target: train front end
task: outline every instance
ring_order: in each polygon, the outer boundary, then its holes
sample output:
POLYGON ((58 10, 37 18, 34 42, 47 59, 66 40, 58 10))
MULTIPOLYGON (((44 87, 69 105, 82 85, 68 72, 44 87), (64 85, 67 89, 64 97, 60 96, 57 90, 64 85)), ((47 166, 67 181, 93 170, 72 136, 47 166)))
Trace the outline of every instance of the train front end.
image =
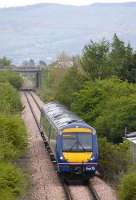
POLYGON ((91 175, 95 174, 97 166, 98 154, 97 138, 96 134, 95 129, 87 125, 77 124, 73 124, 75 125, 70 125, 62 130, 62 132, 59 137, 60 147, 59 145, 58 164, 58 168, 60 173, 64 174, 68 173, 75 174, 84 174, 91 175))

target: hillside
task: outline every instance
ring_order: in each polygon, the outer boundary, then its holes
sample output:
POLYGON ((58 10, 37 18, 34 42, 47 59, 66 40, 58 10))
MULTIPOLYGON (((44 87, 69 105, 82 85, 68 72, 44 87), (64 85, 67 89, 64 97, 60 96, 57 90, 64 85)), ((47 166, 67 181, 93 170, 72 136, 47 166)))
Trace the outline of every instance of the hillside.
POLYGON ((125 3, 123 4, 96 4, 88 6, 83 6, 79 7, 75 6, 68 6, 53 4, 39 4, 34 6, 30 6, 15 8, 0 9, 0 57, 5 55, 11 58, 14 62, 18 63, 30 58, 37 60, 42 59, 48 61, 48 62, 57 55, 64 50, 65 51, 71 54, 76 54, 81 53, 81 51, 84 46, 90 39, 95 40, 99 40, 104 37, 110 40, 115 32, 119 35, 120 38, 127 42, 127 41, 131 42, 132 46, 136 47, 135 37, 136 35, 136 28, 135 24, 136 14, 136 3, 125 3))

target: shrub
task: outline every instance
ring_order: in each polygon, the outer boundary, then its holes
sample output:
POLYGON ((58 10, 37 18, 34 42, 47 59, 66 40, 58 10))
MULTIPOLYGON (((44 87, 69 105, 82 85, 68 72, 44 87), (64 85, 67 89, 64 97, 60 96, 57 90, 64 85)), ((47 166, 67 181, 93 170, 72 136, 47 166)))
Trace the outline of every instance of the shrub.
POLYGON ((12 165, 13 164, 8 163, 0 162, 0 200, 13 200, 17 199, 18 196, 21 195, 25 188, 25 184, 26 185, 24 176, 21 171, 21 170, 12 165))
POLYGON ((0 115, 0 159, 12 159, 18 156, 19 156, 25 151, 27 143, 26 136, 26 132, 25 127, 22 120, 21 120, 20 116, 12 116, 0 115))
POLYGON ((19 90, 22 86, 22 79, 17 73, 10 71, 3 71, 5 72, 0 72, 0 82, 7 82, 7 81, 14 87, 19 90))
POLYGON ((129 143, 125 141, 124 142, 117 145, 113 145, 112 143, 107 142, 107 140, 105 138, 101 139, 103 138, 99 139, 99 143, 100 155, 99 162, 103 169, 104 175, 104 177, 112 182, 118 182, 120 178, 127 170, 129 165, 130 165, 131 161, 131 157, 130 152, 129 143))
POLYGON ((119 194, 120 200, 135 200, 136 198, 136 172, 133 168, 134 171, 129 172, 123 176, 123 177, 120 184, 119 189, 119 194))
POLYGON ((4 83, 0 82, 0 95, 1 93, 0 98, 0 112, 7 113, 13 113, 13 114, 22 110, 22 107, 19 94, 17 90, 11 85, 7 82, 4 83))

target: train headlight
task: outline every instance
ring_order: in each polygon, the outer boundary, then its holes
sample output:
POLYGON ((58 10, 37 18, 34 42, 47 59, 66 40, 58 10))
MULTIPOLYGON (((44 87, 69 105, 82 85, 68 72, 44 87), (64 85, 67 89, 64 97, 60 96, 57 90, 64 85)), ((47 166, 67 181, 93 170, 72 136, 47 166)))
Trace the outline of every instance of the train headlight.
POLYGON ((63 160, 64 159, 62 155, 60 158, 60 160, 63 160))
POLYGON ((90 159, 92 161, 96 158, 94 156, 90 159))

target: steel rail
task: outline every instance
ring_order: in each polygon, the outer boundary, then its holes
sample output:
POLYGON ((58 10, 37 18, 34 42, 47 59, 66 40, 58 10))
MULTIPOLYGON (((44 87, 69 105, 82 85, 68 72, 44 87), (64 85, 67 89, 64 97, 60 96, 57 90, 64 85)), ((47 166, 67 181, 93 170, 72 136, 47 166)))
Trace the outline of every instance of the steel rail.
POLYGON ((35 103, 40 111, 41 113, 41 107, 38 103, 36 99, 32 93, 31 90, 29 93, 33 99, 35 103))
POLYGON ((24 92, 24 94, 27 100, 27 102, 31 111, 37 126, 39 130, 40 131, 41 131, 40 128, 40 126, 35 113, 29 99, 27 95, 28 92, 24 92))
MULTIPOLYGON (((38 103, 35 98, 33 98, 33 95, 29 92, 25 92, 24 93, 24 94, 26 98, 28 104, 34 118, 36 124, 38 128, 40 133, 41 133, 41 131, 40 126, 35 113, 29 99, 27 95, 28 94, 26 93, 31 94, 32 97, 35 103, 40 111, 41 111, 41 109, 38 103)), ((67 185, 62 177, 58 176, 58 178, 59 178, 62 185, 64 189, 64 190, 67 200, 73 200, 73 198, 69 188, 68 185, 67 185)), ((45 147, 47 151, 49 154, 50 156, 50 149, 48 145, 47 144, 46 138, 41 134, 43 141, 45 145, 45 147)), ((55 171, 56 169, 56 163, 54 166, 54 162, 52 162, 54 167, 55 167, 55 171)))
MULTIPOLYGON (((88 188, 90 192, 93 197, 94 200, 101 200, 98 194, 95 189, 92 185, 91 182, 89 185, 88 183, 88 188)), ((72 198, 69 187, 68 186, 63 178, 59 176, 59 178, 60 178, 65 191, 67 195, 69 200, 71 199, 72 200, 72 198)), ((41 134, 43 139, 44 142, 45 140, 46 146, 45 144, 46 150, 47 150, 51 158, 51 155, 50 155, 52 152, 51 153, 51 149, 49 145, 49 143, 48 145, 45 137, 43 133, 43 136, 41 132, 41 134)), ((41 113, 41 107, 34 96, 31 91, 29 93, 37 106, 41 113)), ((55 170, 57 166, 56 167, 56 162, 52 162, 53 164, 55 163, 55 170)), ((38 120, 36 120, 37 122, 35 123, 38 123, 38 120)), ((36 119, 36 116, 35 117, 36 119)))
MULTIPOLYGON (((38 121, 35 113, 28 97, 26 93, 25 94, 26 98, 34 118, 38 128, 40 132, 42 138, 45 145, 45 147, 50 157, 56 171, 57 166, 55 161, 54 163, 54 159, 52 159, 53 152, 52 151, 49 144, 48 143, 45 136, 41 131, 39 122, 38 121)), ((62 177, 58 176, 63 186, 66 196, 68 200, 73 200, 73 198, 71 194, 70 190, 64 179, 62 177)), ((93 199, 96 200, 101 200, 98 194, 95 189, 92 185, 92 184, 89 183, 88 186, 88 188, 91 194, 92 197, 93 195, 93 199)), ((30 90, 29 92, 27 92, 32 98, 39 110, 41 113, 41 107, 34 96, 30 90)))
POLYGON ((95 189, 90 182, 89 184, 88 182, 88 187, 90 192, 92 195, 94 200, 101 200, 101 199, 95 189))

